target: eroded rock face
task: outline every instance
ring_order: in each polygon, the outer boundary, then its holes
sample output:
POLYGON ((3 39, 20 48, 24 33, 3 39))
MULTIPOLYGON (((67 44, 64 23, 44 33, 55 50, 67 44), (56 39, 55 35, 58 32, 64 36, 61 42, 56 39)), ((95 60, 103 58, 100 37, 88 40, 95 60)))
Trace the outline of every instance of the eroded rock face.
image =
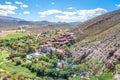
POLYGON ((85 59, 83 60, 85 64, 87 64, 89 68, 88 71, 89 72, 91 73, 93 70, 93 73, 101 74, 97 71, 99 70, 103 70, 108 69, 113 72, 117 71, 116 70, 115 66, 116 64, 114 63, 118 60, 120 60, 120 25, 119 27, 120 23, 118 26, 117 24, 114 28, 114 29, 115 30, 111 29, 107 32, 107 35, 106 32, 101 34, 99 34, 101 35, 94 40, 90 41, 88 40, 90 39, 86 39, 80 42, 74 47, 73 46, 70 50, 72 54, 72 59, 74 60, 78 59, 77 60, 81 61, 81 59, 85 59), (87 53, 87 56, 84 58, 85 53, 87 53))
POLYGON ((114 63, 108 60, 105 64, 106 68, 113 72, 115 70, 115 66, 114 63))
POLYGON ((114 54, 114 56, 116 59, 120 60, 120 49, 118 49, 114 54))
POLYGON ((116 50, 114 49, 115 50, 110 50, 109 52, 109 56, 107 57, 111 57, 115 55, 114 54, 116 50))

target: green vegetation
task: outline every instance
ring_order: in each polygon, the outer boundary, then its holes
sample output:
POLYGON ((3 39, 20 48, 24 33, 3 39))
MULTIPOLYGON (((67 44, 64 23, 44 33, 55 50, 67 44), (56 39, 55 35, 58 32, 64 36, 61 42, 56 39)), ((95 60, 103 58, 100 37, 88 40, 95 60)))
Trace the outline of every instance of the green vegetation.
POLYGON ((98 76, 91 78, 91 80, 115 80, 114 77, 113 73, 108 71, 105 71, 104 73, 98 76))
POLYGON ((29 34, 23 33, 12 33, 14 34, 9 34, 5 37, 6 39, 17 38, 27 36, 29 34))
POLYGON ((10 39, 13 38, 11 39, 16 38, 14 39, 26 36, 28 36, 28 34, 26 33, 12 33, 8 34, 6 36, 2 37, 0 37, 0 39, 10 39))
POLYGON ((6 50, 1 51, 3 50, 0 50, 0 62, 5 61, 7 61, 6 57, 10 55, 9 54, 6 50))
POLYGON ((28 69, 21 66, 15 66, 15 64, 10 61, 12 60, 8 60, 7 57, 8 57, 10 53, 6 50, 2 50, 4 48, 0 49, 1 51, 0 52, 0 56, 1 54, 0 59, 0 74, 1 72, 0 77, 2 77, 9 76, 11 80, 20 78, 20 80, 23 79, 28 78, 26 77, 33 78, 37 78, 36 74, 34 74, 28 70, 28 69))
MULTIPOLYGON (((31 80, 29 79, 38 80, 88 80, 86 79, 93 80, 114 80, 113 77, 113 73, 108 71, 101 73, 103 74, 98 74, 98 70, 99 72, 103 72, 98 68, 103 64, 99 63, 101 65, 96 65, 92 67, 88 66, 83 59, 81 62, 79 59, 75 61, 75 60, 72 59, 72 56, 70 52, 69 51, 70 47, 74 45, 69 43, 67 44, 62 46, 54 45, 53 46, 57 48, 61 48, 66 50, 66 54, 60 53, 52 50, 49 52, 38 55, 37 57, 33 56, 33 57, 29 59, 25 56, 27 56, 31 53, 37 52, 35 51, 41 48, 40 47, 40 46, 50 39, 57 36, 61 34, 62 32, 53 31, 49 32, 45 32, 38 35, 34 34, 33 35, 29 35, 25 33, 8 34, 5 38, 0 39, 0 78, 8 77, 11 80, 16 80, 14 79, 23 80, 31 80), (91 68, 92 70, 93 68, 94 72, 89 72, 91 68)), ((92 60, 93 59, 88 60, 91 62, 98 61, 98 59, 96 58, 92 60)), ((119 65, 116 65, 116 67, 119 71, 119 65)))
MULTIPOLYGON (((27 55, 30 53, 34 53, 38 48, 39 50, 40 45, 41 45, 51 38, 56 36, 60 34, 57 32, 51 31, 53 32, 45 32, 40 34, 39 36, 34 34, 29 36, 25 33, 17 33, 9 34, 5 37, 1 39, 0 40, 0 59, 0 77, 2 78, 7 77, 11 80, 17 79, 22 80, 28 79, 41 80, 64 80, 68 79, 70 75, 75 73, 76 72, 75 68, 73 69, 72 69, 66 65, 62 66, 62 67, 59 71, 57 70, 58 64, 58 60, 61 60, 66 61, 64 60, 63 59, 64 54, 63 56, 61 53, 55 52, 52 51, 41 55, 37 58, 34 57, 30 59, 27 59, 26 56, 27 55)), ((65 46, 66 48, 68 47, 66 46, 65 46)))

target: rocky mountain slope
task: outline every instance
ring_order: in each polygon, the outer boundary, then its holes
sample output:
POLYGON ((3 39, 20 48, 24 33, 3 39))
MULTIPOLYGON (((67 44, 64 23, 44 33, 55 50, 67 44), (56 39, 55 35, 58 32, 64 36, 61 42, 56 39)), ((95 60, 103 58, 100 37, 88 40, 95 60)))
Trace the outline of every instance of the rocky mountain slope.
POLYGON ((117 10, 112 12, 99 16, 94 18, 83 23, 82 23, 75 28, 74 27, 71 31, 74 33, 75 33, 77 40, 78 41, 79 41, 85 38, 86 37, 96 35, 114 26, 118 24, 119 22, 120 24, 120 10, 117 10))
MULTIPOLYGON (((103 74, 105 69, 109 69, 112 73, 113 71, 114 76, 119 75, 120 69, 115 66, 120 64, 118 57, 117 57, 113 54, 120 49, 120 10, 117 10, 115 11, 102 15, 78 25, 78 27, 77 27, 72 30, 74 33, 76 37, 77 42, 78 41, 76 45, 75 45, 71 48, 72 58, 77 61, 76 62, 80 63, 84 63, 90 68, 87 71, 90 77, 90 74, 98 75, 103 74)), ((119 55, 120 55, 119 51, 118 54, 119 55)), ((119 80, 118 78, 115 79, 119 80)))

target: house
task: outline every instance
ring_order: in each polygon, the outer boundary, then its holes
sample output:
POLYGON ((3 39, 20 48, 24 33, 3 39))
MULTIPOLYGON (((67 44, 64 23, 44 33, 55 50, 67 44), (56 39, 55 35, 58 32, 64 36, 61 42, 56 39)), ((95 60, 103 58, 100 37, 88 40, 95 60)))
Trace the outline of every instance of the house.
POLYGON ((71 44, 75 43, 75 39, 74 41, 73 36, 72 34, 67 32, 68 33, 61 34, 61 35, 51 39, 51 40, 48 41, 50 42, 61 46, 68 43, 73 43, 71 44))
POLYGON ((56 37, 51 39, 46 42, 44 43, 46 44, 41 45, 41 49, 40 47, 42 53, 50 52, 52 49, 52 51, 56 51, 61 53, 65 53, 65 50, 63 49, 59 49, 58 47, 58 49, 53 47, 52 44, 56 44, 57 45, 62 46, 69 43, 73 43, 71 44, 75 43, 75 41, 73 37, 74 36, 70 34, 72 33, 66 33, 62 34, 56 37))
POLYGON ((46 53, 51 51, 52 44, 43 44, 45 45, 41 45, 41 51, 42 53, 46 53))
POLYGON ((61 53, 65 53, 65 50, 63 49, 56 49, 57 52, 61 53))

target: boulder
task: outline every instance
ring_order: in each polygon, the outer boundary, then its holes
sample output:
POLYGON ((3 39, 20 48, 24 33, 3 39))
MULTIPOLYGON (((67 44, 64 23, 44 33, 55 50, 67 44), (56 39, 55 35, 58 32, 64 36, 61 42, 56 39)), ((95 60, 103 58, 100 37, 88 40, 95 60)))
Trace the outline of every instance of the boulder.
POLYGON ((119 49, 114 53, 114 57, 118 60, 120 60, 120 49, 119 49))

